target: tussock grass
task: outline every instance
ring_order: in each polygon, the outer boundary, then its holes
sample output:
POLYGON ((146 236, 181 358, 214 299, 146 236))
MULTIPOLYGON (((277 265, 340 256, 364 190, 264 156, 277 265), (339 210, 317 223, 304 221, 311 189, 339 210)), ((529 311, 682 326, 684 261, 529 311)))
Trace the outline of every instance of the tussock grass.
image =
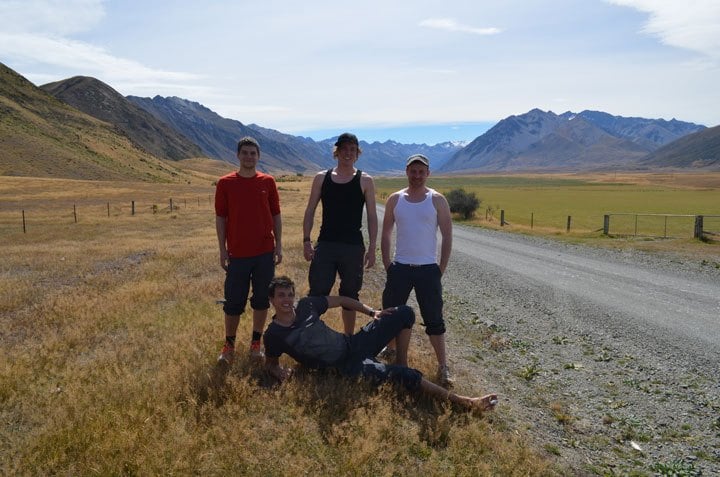
MULTIPOLYGON (((158 204, 172 197, 212 195, 211 185, 167 185, 90 183, 76 181, 0 178, 0 242, 0 342, 0 475, 60 475, 408 475, 556 475, 562 473, 542 452, 531 448, 523 438, 509 431, 502 411, 481 417, 448 406, 400 394, 390 386, 377 389, 332 375, 299 371, 296 378, 278 387, 242 353, 231 368, 218 367, 215 362, 224 337, 222 310, 214 301, 222 296, 223 275, 219 266, 212 206, 184 207, 131 216, 124 207, 110 215, 83 215, 78 223, 56 220, 68 203, 142 200, 158 204), (40 218, 27 233, 6 221, 12 209, 21 203, 40 218)), ((303 180, 282 191, 285 258, 278 270, 297 281, 299 294, 307 291, 307 264, 301 255, 301 221, 310 181, 303 180)), ((411 362, 426 373, 435 370, 426 337, 416 332, 410 355, 411 362)), ((384 277, 378 267, 368 273, 362 299, 379 306, 384 277)), ((240 348, 249 341, 251 320, 246 311, 237 334, 240 348)), ((340 313, 333 309, 328 321, 340 329, 340 313)), ((463 392, 477 394, 482 390, 460 388, 463 392)))

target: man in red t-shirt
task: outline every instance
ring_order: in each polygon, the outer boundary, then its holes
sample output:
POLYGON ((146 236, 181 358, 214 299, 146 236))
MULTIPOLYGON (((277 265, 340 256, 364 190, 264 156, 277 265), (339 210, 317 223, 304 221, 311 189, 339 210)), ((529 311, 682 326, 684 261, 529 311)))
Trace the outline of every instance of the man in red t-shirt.
POLYGON ((239 170, 220 178, 217 184, 215 197, 216 227, 220 253, 220 265, 226 272, 224 288, 225 303, 223 309, 225 313, 225 343, 218 360, 231 365, 234 358, 236 333, 240 317, 244 310, 252 283, 252 296, 249 301, 253 312, 253 329, 250 351, 252 358, 262 359, 261 338, 269 309, 268 286, 274 275, 275 265, 282 261, 281 235, 282 231, 278 191, 273 176, 256 171, 256 167, 260 157, 260 146, 254 138, 246 137, 239 140, 237 156, 240 164, 239 170))

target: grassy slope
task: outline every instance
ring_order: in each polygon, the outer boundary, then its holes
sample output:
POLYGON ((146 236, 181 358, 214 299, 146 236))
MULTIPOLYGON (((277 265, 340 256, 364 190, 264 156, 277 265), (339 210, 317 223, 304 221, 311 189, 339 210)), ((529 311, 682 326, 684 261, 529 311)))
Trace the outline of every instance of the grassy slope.
POLYGON ((199 180, 195 174, 187 171, 170 162, 163 161, 134 147, 129 139, 111 126, 84 114, 62 103, 33 85, 24 78, 0 64, 0 156, 0 175, 68 178, 104 180, 140 180, 156 182, 183 182, 199 180))

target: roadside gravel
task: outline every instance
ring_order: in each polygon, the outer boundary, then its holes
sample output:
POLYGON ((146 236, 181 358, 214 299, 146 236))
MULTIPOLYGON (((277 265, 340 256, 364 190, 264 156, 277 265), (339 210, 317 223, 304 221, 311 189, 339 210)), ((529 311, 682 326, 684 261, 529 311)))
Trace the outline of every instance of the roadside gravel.
POLYGON ((720 265, 711 261, 630 251, 584 247, 534 237, 456 226, 453 256, 443 280, 446 303, 445 314, 449 324, 448 349, 459 387, 499 392, 501 402, 497 412, 519 432, 572 469, 572 475, 660 475, 672 468, 679 475, 720 475, 720 342, 715 338, 720 331, 720 295, 714 292, 720 283, 720 265), (640 282, 614 275, 614 270, 637 270, 640 282), (519 250, 528 250, 527 267, 512 263, 519 250), (483 246, 484 240, 503 243, 503 250, 483 246), (577 262, 584 265, 566 270, 563 263, 577 262), (550 271, 548 277, 538 275, 545 264, 550 271), (592 264, 611 272, 587 270, 592 264), (461 242, 477 234, 480 242, 461 242), (698 315, 698 322, 688 319, 698 315))

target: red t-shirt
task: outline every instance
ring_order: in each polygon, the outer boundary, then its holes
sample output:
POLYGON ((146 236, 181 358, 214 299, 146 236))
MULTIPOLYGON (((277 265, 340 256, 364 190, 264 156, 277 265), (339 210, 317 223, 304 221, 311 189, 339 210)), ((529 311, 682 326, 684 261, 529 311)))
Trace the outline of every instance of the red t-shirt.
POLYGON ((273 177, 257 171, 254 177, 249 178, 241 177, 236 171, 220 178, 217 184, 215 198, 215 210, 217 216, 226 218, 226 246, 230 257, 250 257, 272 252, 275 246, 273 230, 273 217, 280 214, 280 207, 278 191, 273 177))

